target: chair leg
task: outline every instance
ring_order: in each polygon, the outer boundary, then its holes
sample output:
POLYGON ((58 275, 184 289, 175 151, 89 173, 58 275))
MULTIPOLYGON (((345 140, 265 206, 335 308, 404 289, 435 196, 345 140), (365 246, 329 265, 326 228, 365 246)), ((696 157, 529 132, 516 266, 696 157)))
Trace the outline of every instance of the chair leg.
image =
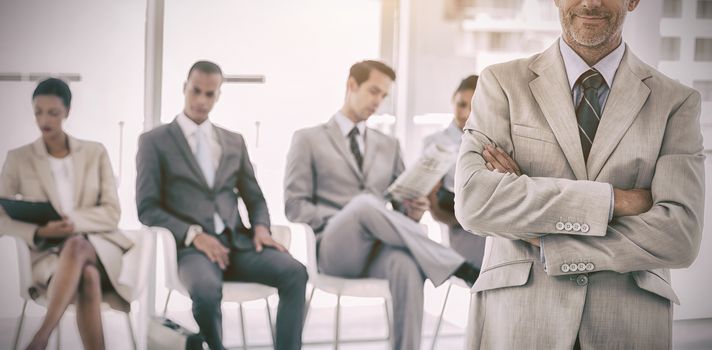
POLYGON ((61 317, 59 321, 57 324, 55 332, 56 334, 56 350, 60 350, 61 348, 61 327, 62 319, 61 317))
POLYGON ((242 344, 242 348, 245 350, 247 349, 246 328, 245 323, 244 313, 243 310, 242 303, 238 303, 239 307, 238 309, 240 318, 241 326, 242 344))
POLYGON ((130 315, 130 312, 127 312, 126 314, 125 312, 127 324, 131 338, 132 345, 134 350, 137 350, 137 346, 136 337, 132 323, 130 315))
POLYGON ((306 302, 305 308, 304 319, 304 323, 306 323, 306 321, 310 308, 311 303, 316 289, 313 285, 309 297, 306 302))
POLYGON ((169 289, 168 294, 166 298, 165 305, 164 303, 163 315, 161 316, 165 317, 167 312, 167 310, 169 303, 170 298, 173 290, 171 289, 169 289))
POLYGON ((393 335, 391 318, 390 315, 390 304, 388 299, 384 297, 384 304, 387 327, 388 332, 387 334, 387 338, 391 347, 393 346, 393 339, 392 335, 393 335))
POLYGON ((272 320, 270 305, 268 298, 265 298, 266 306, 268 321, 270 328, 271 335, 272 337, 273 347, 276 346, 276 337, 274 327, 272 320))
POLYGON ((452 287, 452 283, 450 283, 447 289, 445 298, 442 306, 440 315, 436 324, 431 346, 431 350, 434 350, 436 345, 437 337, 438 337, 441 326, 443 319, 445 310, 451 290, 452 287))
POLYGON ((28 301, 24 300, 23 306, 18 325, 12 349, 17 350, 18 349, 19 341, 25 316, 26 309, 28 301))
POLYGON ((337 350, 339 346, 340 336, 339 331, 340 333, 340 313, 341 309, 340 304, 341 295, 337 293, 337 301, 335 319, 335 330, 334 345, 334 349, 337 350))

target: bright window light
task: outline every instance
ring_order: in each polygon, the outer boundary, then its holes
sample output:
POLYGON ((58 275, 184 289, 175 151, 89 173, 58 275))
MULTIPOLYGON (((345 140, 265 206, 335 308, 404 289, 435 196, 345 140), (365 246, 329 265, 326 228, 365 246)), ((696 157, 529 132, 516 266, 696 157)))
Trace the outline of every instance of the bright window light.
POLYGON ((452 113, 426 113, 428 114, 417 115, 413 117, 413 123, 416 125, 441 125, 445 126, 450 123, 454 116, 452 113))

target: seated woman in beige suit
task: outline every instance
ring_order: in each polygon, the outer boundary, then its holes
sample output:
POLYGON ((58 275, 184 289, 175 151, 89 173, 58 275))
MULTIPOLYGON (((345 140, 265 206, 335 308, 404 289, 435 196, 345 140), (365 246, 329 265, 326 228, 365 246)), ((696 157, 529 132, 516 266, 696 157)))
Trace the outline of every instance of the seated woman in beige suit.
POLYGON ((133 243, 117 230, 120 212, 114 177, 106 150, 101 144, 76 139, 64 133, 63 124, 67 118, 71 100, 71 93, 67 84, 58 79, 51 78, 41 82, 34 91, 32 101, 36 122, 42 135, 37 141, 9 152, 0 177, 0 197, 15 197, 19 195, 28 200, 49 201, 62 216, 62 220, 52 221, 43 226, 12 220, 0 208, 0 234, 14 235, 26 241, 31 250, 33 287, 29 291, 33 298, 47 297, 47 314, 28 349, 42 349, 46 347, 50 335, 69 304, 75 302, 77 310, 77 323, 83 344, 86 349, 104 348, 100 306, 103 293, 112 306, 128 306, 129 287, 117 283, 123 255, 133 243))

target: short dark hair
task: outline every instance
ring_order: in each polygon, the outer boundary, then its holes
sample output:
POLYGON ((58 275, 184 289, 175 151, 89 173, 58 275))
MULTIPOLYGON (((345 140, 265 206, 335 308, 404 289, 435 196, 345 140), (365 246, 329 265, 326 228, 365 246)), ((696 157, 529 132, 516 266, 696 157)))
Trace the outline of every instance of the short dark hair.
POLYGON ((65 108, 69 109, 71 104, 72 95, 68 85, 63 80, 55 78, 49 78, 40 82, 35 89, 32 95, 33 100, 40 95, 51 95, 59 97, 62 101, 65 108))
POLYGON ((396 81, 396 73, 392 68, 385 64, 379 61, 371 60, 365 60, 354 64, 351 66, 349 76, 354 78, 358 85, 360 85, 369 78, 371 70, 376 70, 388 76, 392 81, 396 81))
POLYGON ((454 95, 463 91, 468 90, 475 90, 477 85, 478 77, 477 75, 470 75, 461 81, 458 87, 453 94, 454 95))
POLYGON ((189 78, 193 71, 197 70, 207 74, 218 74, 223 78, 223 74, 221 68, 215 63, 210 61, 202 60, 194 63, 191 67, 188 73, 187 78, 189 78))

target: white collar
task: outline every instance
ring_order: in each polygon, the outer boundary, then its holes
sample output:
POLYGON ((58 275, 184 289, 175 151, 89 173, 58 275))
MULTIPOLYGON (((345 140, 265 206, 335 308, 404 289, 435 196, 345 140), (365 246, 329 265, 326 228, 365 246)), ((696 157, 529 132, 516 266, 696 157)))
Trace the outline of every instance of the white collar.
POLYGON ((196 131, 201 130, 206 137, 213 138, 213 126, 209 119, 207 119, 199 125, 185 115, 182 111, 176 118, 176 120, 184 134, 184 135, 188 140, 196 131))
POLYGON ((365 120, 355 124, 346 116, 340 111, 335 114, 334 118, 341 131, 344 136, 348 136, 349 132, 353 129, 354 125, 358 128, 360 135, 364 135, 366 127, 365 120))
POLYGON ((594 68, 601 74, 609 88, 612 86, 615 75, 624 55, 626 47, 623 42, 614 50, 591 67, 585 62, 560 36, 559 43, 559 47, 564 63, 570 87, 573 90, 575 84, 579 77, 589 69, 594 68))

